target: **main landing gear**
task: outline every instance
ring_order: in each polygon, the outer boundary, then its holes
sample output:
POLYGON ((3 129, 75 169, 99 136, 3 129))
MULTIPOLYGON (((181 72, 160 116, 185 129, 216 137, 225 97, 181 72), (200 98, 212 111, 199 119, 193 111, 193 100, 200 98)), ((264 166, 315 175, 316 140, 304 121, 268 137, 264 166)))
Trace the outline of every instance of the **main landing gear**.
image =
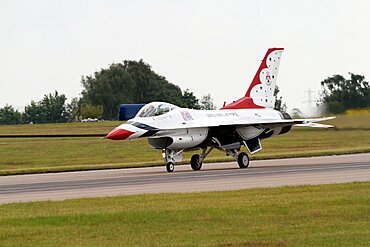
POLYGON ((191 157, 191 161, 190 163, 191 167, 194 171, 198 171, 201 170, 203 161, 207 156, 214 148, 212 145, 211 147, 202 149, 202 153, 199 155, 200 154, 195 154, 191 157))
POLYGON ((200 156, 201 155, 195 154, 191 157, 191 163, 190 161, 191 168, 195 171, 199 171, 202 167, 202 162, 200 156))
POLYGON ((249 165, 249 159, 248 155, 244 152, 240 152, 236 157, 238 164, 240 168, 247 168, 249 165))

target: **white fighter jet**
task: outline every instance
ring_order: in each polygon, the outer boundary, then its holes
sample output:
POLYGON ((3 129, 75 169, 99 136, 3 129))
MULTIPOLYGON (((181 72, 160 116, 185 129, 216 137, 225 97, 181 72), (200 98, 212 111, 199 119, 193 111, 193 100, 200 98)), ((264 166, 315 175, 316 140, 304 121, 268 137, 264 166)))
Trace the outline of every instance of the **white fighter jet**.
POLYGON ((164 102, 152 102, 142 107, 135 117, 111 131, 105 138, 114 140, 133 139, 147 137, 149 145, 154 148, 161 150, 168 172, 174 172, 174 162, 180 162, 184 151, 200 150, 200 154, 193 154, 190 164, 193 170, 197 171, 201 169, 203 161, 213 149, 217 149, 235 158, 240 168, 247 168, 249 164, 249 158, 246 153, 240 151, 243 144, 250 154, 254 154, 262 149, 261 140, 289 132, 293 126, 303 126, 323 128, 329 128, 334 126, 315 123, 317 122, 332 119, 333 117, 310 119, 291 119, 290 115, 284 112, 280 112, 273 109, 275 101, 274 91, 283 48, 269 48, 245 96, 217 110, 199 110, 183 108, 164 102))

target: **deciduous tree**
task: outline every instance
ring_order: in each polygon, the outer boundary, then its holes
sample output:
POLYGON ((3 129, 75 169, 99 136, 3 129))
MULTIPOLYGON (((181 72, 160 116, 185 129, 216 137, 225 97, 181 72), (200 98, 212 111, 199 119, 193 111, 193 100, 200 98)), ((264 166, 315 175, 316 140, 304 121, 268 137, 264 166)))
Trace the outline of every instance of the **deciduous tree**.
POLYGON ((365 81, 365 76, 349 73, 350 77, 351 78, 347 79, 340 75, 335 75, 326 79, 321 82, 322 88, 322 94, 323 96, 322 101, 326 106, 328 112, 333 113, 343 113, 345 110, 353 108, 361 108, 370 107, 370 91, 369 82, 365 81))
POLYGON ((11 105, 6 105, 2 108, 0 108, 0 125, 9 125, 18 124, 22 123, 22 114, 18 111, 14 109, 11 105))
POLYGON ((82 84, 84 88, 82 93, 83 97, 83 102, 89 105, 94 106, 102 105, 104 110, 102 118, 109 119, 116 119, 118 115, 118 109, 120 104, 125 103, 148 103, 154 101, 163 101, 182 106, 183 105, 181 88, 167 81, 165 77, 157 74, 151 69, 150 65, 141 60, 137 61, 127 61, 121 63, 115 63, 110 65, 108 69, 102 69, 91 76, 86 76, 82 77, 82 84))
POLYGON ((287 107, 285 102, 283 102, 282 97, 282 96, 279 97, 278 95, 280 91, 278 87, 279 86, 275 86, 274 92, 275 102, 274 109, 279 111, 284 112, 287 110, 287 107))
POLYGON ((186 108, 193 109, 200 109, 199 102, 199 101, 193 93, 194 92, 190 92, 189 89, 187 89, 183 92, 182 99, 182 104, 181 106, 186 108))
POLYGON ((67 122, 69 116, 68 112, 66 108, 66 96, 63 94, 59 95, 59 94, 56 90, 53 95, 52 93, 44 95, 43 99, 39 102, 31 101, 30 105, 26 106, 23 116, 24 116, 24 121, 28 123, 30 122, 37 123, 58 123, 67 122))
POLYGON ((213 99, 210 94, 206 94, 208 95, 205 95, 201 98, 200 103, 200 109, 205 110, 212 110, 216 109, 216 107, 213 102, 213 99))
POLYGON ((82 118, 92 118, 101 119, 103 114, 103 106, 93 106, 85 104, 81 106, 81 114, 82 118))

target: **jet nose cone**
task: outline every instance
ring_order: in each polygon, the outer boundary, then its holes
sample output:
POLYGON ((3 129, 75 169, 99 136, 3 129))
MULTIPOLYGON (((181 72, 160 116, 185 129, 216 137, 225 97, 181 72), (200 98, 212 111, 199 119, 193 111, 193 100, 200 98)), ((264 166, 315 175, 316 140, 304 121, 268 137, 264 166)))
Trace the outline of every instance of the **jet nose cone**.
POLYGON ((117 128, 113 130, 105 137, 112 140, 122 140, 126 139, 130 136, 135 133, 124 129, 117 128))

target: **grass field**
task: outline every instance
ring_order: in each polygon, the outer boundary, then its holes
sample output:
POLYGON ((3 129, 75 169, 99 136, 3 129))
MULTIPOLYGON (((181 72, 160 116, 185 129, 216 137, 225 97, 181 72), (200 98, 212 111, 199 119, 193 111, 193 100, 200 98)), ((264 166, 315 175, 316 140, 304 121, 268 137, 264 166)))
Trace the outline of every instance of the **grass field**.
POLYGON ((116 121, 108 121, 104 122, 91 122, 83 123, 79 122, 75 123, 50 124, 35 124, 29 125, 31 124, 13 125, 6 125, 0 126, 0 135, 13 135, 11 134, 18 135, 27 134, 31 135, 33 134, 37 135, 44 134, 107 134, 111 130, 120 124, 122 122, 116 121))
POLYGON ((266 189, 254 189, 237 191, 175 194, 163 194, 68 200, 60 202, 40 202, 0 205, 0 246, 7 246, 177 246, 370 246, 370 182, 312 186, 285 187, 266 189))
MULTIPOLYGON (((114 141, 96 138, 31 138, 17 139, 7 138, 0 140, 0 175, 58 171, 66 171, 96 169, 128 167, 149 166, 163 164, 160 151, 152 149, 148 146, 145 139, 130 141, 114 141)), ((262 141, 263 150, 250 158, 255 159, 262 159, 292 157, 322 155, 365 152, 370 152, 370 115, 360 115, 358 116, 341 116, 329 123, 336 124, 337 129, 319 129, 295 128, 287 134, 268 139, 262 141)), ((117 126, 120 122, 103 122, 99 123, 82 123, 60 124, 5 126, 0 126, 0 134, 100 134, 105 133, 117 126)), ((206 161, 231 161, 231 158, 216 150, 212 152, 206 161)), ((184 163, 189 161, 191 153, 186 153, 184 163)))

